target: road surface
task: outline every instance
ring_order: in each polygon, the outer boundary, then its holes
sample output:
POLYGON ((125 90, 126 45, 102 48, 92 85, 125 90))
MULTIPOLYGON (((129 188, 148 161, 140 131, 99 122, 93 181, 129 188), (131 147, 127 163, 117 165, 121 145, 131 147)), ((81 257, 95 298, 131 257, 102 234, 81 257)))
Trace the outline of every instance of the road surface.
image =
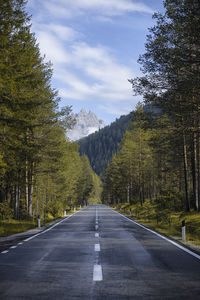
POLYGON ((88 299, 116 300, 121 299, 200 299, 200 256, 189 253, 156 234, 143 228, 107 207, 102 205, 88 207, 63 220, 49 229, 16 244, 0 253, 0 299, 39 299, 60 299, 88 299))

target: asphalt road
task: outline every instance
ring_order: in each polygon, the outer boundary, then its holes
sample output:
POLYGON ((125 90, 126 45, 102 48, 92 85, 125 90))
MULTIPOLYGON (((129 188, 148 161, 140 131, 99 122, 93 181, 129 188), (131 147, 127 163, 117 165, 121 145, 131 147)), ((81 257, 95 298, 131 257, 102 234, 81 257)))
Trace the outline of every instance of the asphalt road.
POLYGON ((0 299, 41 299, 60 299, 104 299, 143 299, 200 299, 200 257, 193 255, 155 234, 141 227, 103 205, 99 205, 86 208, 48 229, 15 245, 8 249, 0 252, 0 299))

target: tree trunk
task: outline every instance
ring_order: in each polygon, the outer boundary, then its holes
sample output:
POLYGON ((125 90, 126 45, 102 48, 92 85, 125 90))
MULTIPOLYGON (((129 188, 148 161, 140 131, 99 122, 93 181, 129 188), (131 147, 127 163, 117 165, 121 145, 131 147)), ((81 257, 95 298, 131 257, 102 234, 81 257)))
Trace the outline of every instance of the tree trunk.
POLYGON ((197 133, 195 132, 193 132, 193 193, 194 201, 196 209, 197 210, 199 210, 198 195, 198 168, 197 151, 197 133))
POLYGON ((26 158, 25 169, 25 197, 26 203, 27 213, 29 216, 29 208, 28 210, 29 205, 28 190, 28 180, 29 182, 28 173, 28 161, 26 158))
POLYGON ((197 156, 198 172, 198 209, 200 209, 200 135, 198 131, 197 142, 197 156))
POLYGON ((32 161, 30 164, 28 180, 28 215, 31 216, 32 214, 32 204, 33 188, 33 182, 34 178, 33 174, 34 164, 32 161))
POLYGON ((127 187, 127 203, 131 202, 130 201, 130 186, 128 182, 127 187))
POLYGON ((185 188, 185 199, 186 211, 190 212, 190 205, 188 189, 188 168, 187 151, 186 140, 185 133, 183 133, 183 152, 184 168, 184 172, 185 188))
POLYGON ((142 183, 142 151, 141 146, 142 148, 141 141, 141 130, 140 128, 139 135, 139 194, 141 206, 143 205, 143 198, 142 183))
POLYGON ((20 188, 18 184, 16 185, 15 186, 15 219, 19 219, 20 202, 20 188))

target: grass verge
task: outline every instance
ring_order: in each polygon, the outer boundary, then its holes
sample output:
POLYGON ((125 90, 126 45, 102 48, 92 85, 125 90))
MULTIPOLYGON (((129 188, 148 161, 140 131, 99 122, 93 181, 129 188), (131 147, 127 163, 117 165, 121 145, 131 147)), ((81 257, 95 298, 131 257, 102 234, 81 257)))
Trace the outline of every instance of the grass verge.
POLYGON ((18 233, 27 231, 36 227, 36 223, 35 223, 31 221, 25 221, 19 220, 21 221, 10 219, 12 220, 1 220, 0 223, 0 236, 3 237, 18 233))
MULTIPOLYGON (((0 237, 3 237, 18 233, 25 232, 38 226, 37 220, 17 220, 11 219, 9 220, 0 220, 0 237)), ((51 222, 61 218, 62 216, 55 218, 51 215, 48 215, 46 219, 44 220, 41 219, 41 227, 44 226, 48 225, 51 222)), ((67 215, 68 215, 74 212, 75 211, 67 211, 67 215)))
POLYGON ((168 209, 157 210, 157 207, 148 201, 146 201, 142 207, 138 204, 131 205, 128 203, 119 204, 115 206, 117 210, 127 216, 130 216, 130 211, 133 218, 137 221, 159 232, 168 236, 176 239, 181 240, 181 229, 182 221, 185 220, 186 226, 186 243, 192 243, 196 245, 200 246, 200 213, 193 211, 189 213, 183 212, 172 211, 168 209))

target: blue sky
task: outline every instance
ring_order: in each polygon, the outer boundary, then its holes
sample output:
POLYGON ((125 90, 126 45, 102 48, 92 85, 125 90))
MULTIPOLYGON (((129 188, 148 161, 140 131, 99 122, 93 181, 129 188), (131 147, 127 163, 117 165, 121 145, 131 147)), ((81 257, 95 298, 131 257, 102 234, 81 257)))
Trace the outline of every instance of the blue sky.
POLYGON ((40 46, 41 53, 46 55, 46 60, 52 62, 54 71, 52 82, 53 87, 58 89, 61 100, 60 106, 71 105, 74 112, 79 112, 83 107, 87 110, 91 110, 108 124, 123 114, 127 114, 134 109, 137 102, 143 100, 138 97, 133 97, 131 86, 127 79, 140 75, 140 67, 137 62, 139 55, 144 53, 144 45, 149 27, 153 26, 152 14, 156 11, 163 11, 162 0, 88 0, 28 0, 27 12, 32 15, 32 30, 35 34, 40 46))

